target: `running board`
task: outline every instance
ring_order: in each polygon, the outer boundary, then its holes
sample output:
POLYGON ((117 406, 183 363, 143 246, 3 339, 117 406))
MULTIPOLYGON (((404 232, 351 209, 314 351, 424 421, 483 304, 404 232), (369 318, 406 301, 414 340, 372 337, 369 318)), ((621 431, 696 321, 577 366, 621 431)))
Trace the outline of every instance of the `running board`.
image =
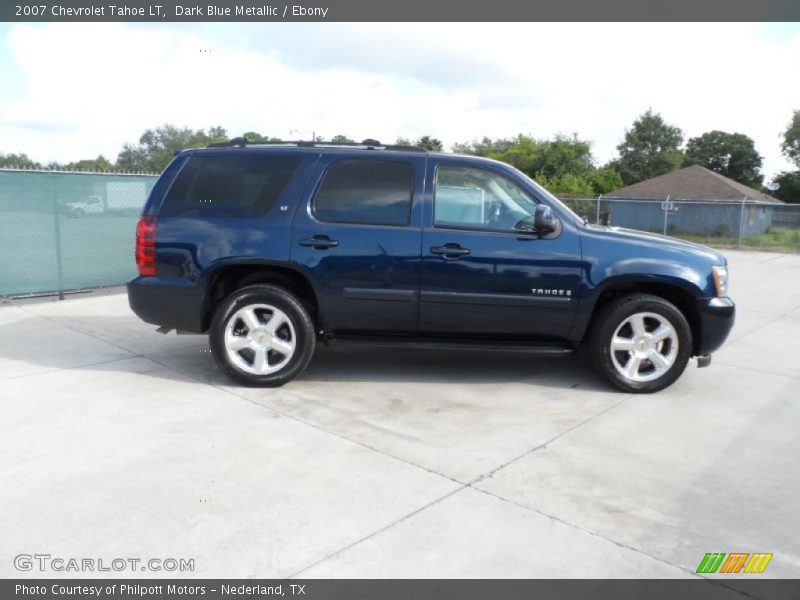
POLYGON ((429 340, 410 338, 376 338, 365 336, 363 337, 335 337, 324 340, 325 344, 337 347, 359 347, 425 350, 467 351, 483 350, 491 352, 518 353, 547 357, 555 357, 570 356, 576 353, 577 349, 562 344, 535 342, 515 342, 497 343, 481 341, 447 340, 429 340))

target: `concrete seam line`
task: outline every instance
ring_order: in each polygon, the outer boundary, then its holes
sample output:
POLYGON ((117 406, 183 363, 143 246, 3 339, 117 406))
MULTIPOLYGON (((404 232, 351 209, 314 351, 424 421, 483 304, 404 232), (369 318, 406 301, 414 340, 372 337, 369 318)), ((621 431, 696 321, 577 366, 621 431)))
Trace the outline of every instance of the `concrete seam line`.
MULTIPOLYGON (((446 494, 408 513, 383 527, 378 529, 311 563, 293 573, 279 578, 292 578, 316 565, 345 551, 387 530, 430 507, 469 487, 469 485, 437 472, 386 453, 360 442, 352 440, 337 433, 329 431, 319 425, 307 422, 292 415, 288 415, 284 413, 240 395, 235 392, 212 383, 203 381, 195 376, 173 368, 174 370, 211 387, 256 406, 311 427, 355 445, 363 447, 383 456, 447 479, 459 486, 446 494)), ((169 370, 171 368, 150 357, 142 357, 169 370)))
POLYGON ((596 532, 584 528, 560 518, 530 506, 528 506, 483 489, 470 487, 473 489, 495 498, 501 501, 506 502, 525 510, 533 512, 582 532, 620 547, 637 553, 685 572, 696 578, 701 579, 709 583, 723 587, 746 597, 755 598, 755 596, 743 591, 728 586, 722 581, 714 579, 701 575, 690 569, 674 563, 668 560, 651 554, 638 548, 604 536, 596 532))
POLYGON ((311 422, 286 412, 262 404, 240 395, 233 391, 225 390, 237 397, 241 399, 261 407, 271 410, 284 417, 311 427, 337 438, 367 449, 386 457, 427 472, 434 475, 447 479, 459 485, 466 486, 470 484, 432 469, 397 456, 358 440, 351 439, 345 435, 335 431, 330 430, 316 423, 311 422))
POLYGON ((630 394, 619 401, 591 416, 584 420, 579 422, 563 431, 551 438, 487 472, 480 475, 466 484, 470 487, 479 482, 490 479, 499 471, 515 463, 525 457, 532 454, 537 451, 546 447, 557 440, 608 412, 632 398, 635 394, 630 394))
POLYGON ((0 378, 0 381, 9 381, 33 376, 37 376, 71 370, 78 370, 96 366, 109 364, 121 361, 129 360, 137 358, 146 358, 139 355, 134 355, 92 363, 82 364, 66 367, 58 367, 32 373, 0 378))
MULTIPOLYGON (((728 346, 739 343, 743 339, 759 331, 764 327, 768 326, 785 317, 794 309, 789 310, 791 311, 777 315, 765 322, 758 328, 743 334, 728 341, 725 345, 728 346)), ((764 312, 759 314, 765 314, 764 312)))
POLYGON ((293 573, 286 576, 287 579, 295 577, 319 564, 347 551, 355 546, 376 536, 388 530, 431 507, 470 487, 466 484, 408 513, 402 517, 364 536, 321 558, 293 573))
POLYGON ((462 486, 467 486, 468 483, 394 455, 357 440, 352 439, 344 435, 326 428, 318 424, 304 420, 296 416, 263 404, 240 394, 234 391, 213 383, 205 381, 189 373, 162 363, 152 357, 154 355, 141 356, 165 368, 182 374, 195 380, 267 411, 310 427, 347 442, 407 465, 446 479, 462 486))
POLYGON ((794 375, 761 369, 728 362, 724 358, 716 363, 731 368, 740 369, 766 375, 795 379, 800 378, 800 374, 794 375))
MULTIPOLYGON (((470 484, 470 488, 501 501, 505 502, 524 510, 529 511, 576 530, 596 538, 662 563, 691 575, 696 578, 703 579, 711 583, 717 584, 716 580, 700 576, 690 569, 686 567, 673 563, 668 560, 651 554, 634 546, 623 543, 572 523, 554 515, 552 515, 534 507, 526 505, 484 489, 472 487, 470 484)), ((749 594, 732 589, 744 596, 750 596, 749 594)))
POLYGON ((76 328, 45 315, 41 315, 29 310, 23 306, 19 306, 20 309, 35 317, 41 318, 47 321, 63 327, 70 330, 87 336, 101 342, 111 345, 118 349, 129 353, 133 356, 143 357, 143 355, 123 347, 115 343, 101 338, 93 334, 76 328))

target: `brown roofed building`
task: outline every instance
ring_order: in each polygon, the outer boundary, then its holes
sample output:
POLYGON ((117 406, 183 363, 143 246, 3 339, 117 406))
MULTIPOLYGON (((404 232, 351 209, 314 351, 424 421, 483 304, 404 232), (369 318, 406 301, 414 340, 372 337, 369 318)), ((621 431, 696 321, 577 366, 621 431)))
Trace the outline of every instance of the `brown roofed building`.
POLYGON ((744 200, 773 203, 781 201, 729 178, 698 165, 693 165, 615 190, 603 196, 607 198, 664 199, 668 197, 673 200, 717 200, 740 201, 744 200))
POLYGON ((699 234, 725 236, 742 236, 764 233, 773 223, 774 208, 783 204, 780 200, 698 165, 694 165, 618 189, 602 196, 604 211, 600 214, 605 215, 609 224, 628 228, 669 233, 699 234))

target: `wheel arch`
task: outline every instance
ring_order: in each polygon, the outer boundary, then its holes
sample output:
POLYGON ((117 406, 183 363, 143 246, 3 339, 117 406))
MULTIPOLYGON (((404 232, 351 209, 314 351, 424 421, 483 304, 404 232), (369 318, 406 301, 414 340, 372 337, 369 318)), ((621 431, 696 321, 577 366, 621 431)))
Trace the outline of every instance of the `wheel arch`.
POLYGON ((281 263, 242 261, 235 261, 219 265, 210 273, 206 275, 207 282, 202 304, 202 327, 204 331, 208 329, 215 310, 223 300, 236 290, 248 285, 259 284, 269 284, 279 286, 293 293, 309 312, 317 328, 322 328, 321 316, 317 294, 310 277, 294 266, 281 263))
POLYGON ((699 349, 702 345, 700 313, 697 301, 697 292, 689 283, 679 279, 657 279, 650 277, 646 278, 621 278, 605 283, 594 291, 592 308, 580 334, 581 339, 585 338, 597 315, 603 307, 616 298, 635 293, 651 294, 662 298, 672 303, 684 316, 689 324, 692 334, 692 356, 696 356, 699 349))

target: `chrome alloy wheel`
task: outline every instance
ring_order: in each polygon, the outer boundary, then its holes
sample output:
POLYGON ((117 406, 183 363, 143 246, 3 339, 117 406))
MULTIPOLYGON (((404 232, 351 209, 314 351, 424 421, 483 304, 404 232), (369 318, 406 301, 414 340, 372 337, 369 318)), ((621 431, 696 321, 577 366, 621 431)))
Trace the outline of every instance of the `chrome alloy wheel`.
POLYGON ((631 381, 640 382, 652 381, 664 375, 672 366, 677 358, 679 345, 677 332, 672 324, 664 316, 650 312, 640 312, 627 317, 616 329, 610 343, 611 356, 615 368, 622 376, 631 381))
POLYGON ((266 304, 251 304, 240 309, 229 319, 225 329, 224 342, 227 354, 232 363, 241 370, 251 374, 264 375, 275 373, 285 367, 295 353, 297 340, 293 324, 287 315, 276 307, 266 304))

